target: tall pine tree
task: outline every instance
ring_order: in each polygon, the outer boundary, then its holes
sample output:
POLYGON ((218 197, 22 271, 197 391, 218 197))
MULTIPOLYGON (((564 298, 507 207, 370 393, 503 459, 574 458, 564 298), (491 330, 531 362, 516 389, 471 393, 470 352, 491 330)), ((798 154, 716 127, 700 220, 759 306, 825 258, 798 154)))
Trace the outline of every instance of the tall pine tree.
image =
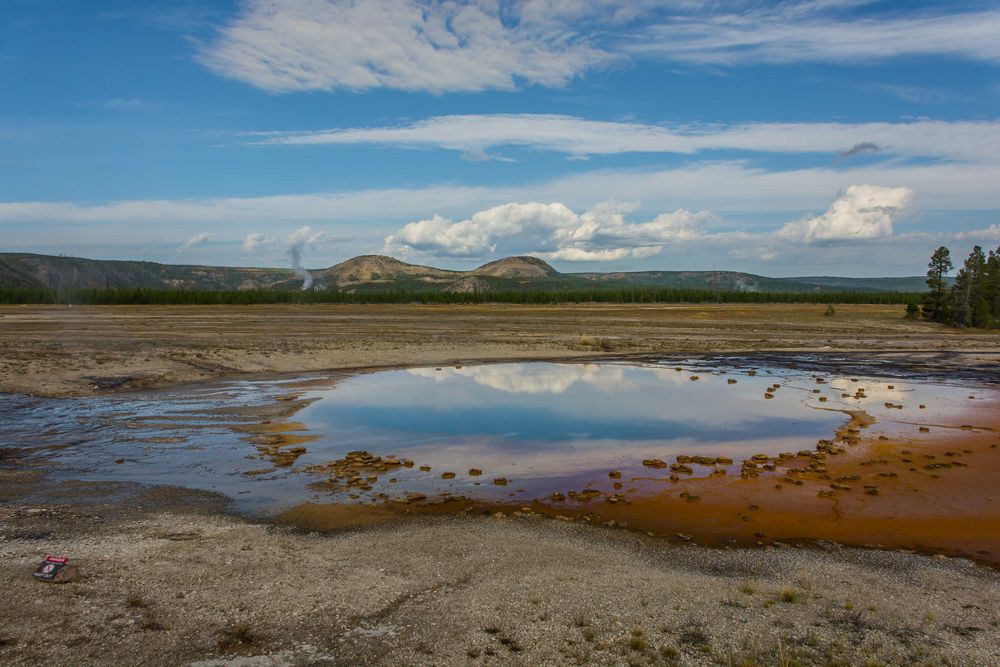
POLYGON ((986 258, 980 246, 975 246, 973 250, 958 273, 952 293, 951 315, 953 322, 959 326, 987 326, 989 318, 988 306, 985 301, 983 291, 983 281, 986 265, 986 258), (983 306, 987 307, 984 314, 983 306))
POLYGON ((950 252, 947 247, 941 246, 934 252, 928 265, 927 280, 929 291, 924 298, 923 313, 925 317, 938 322, 947 322, 950 316, 948 305, 949 297, 945 278, 946 274, 954 268, 951 259, 950 252))
POLYGON ((990 251, 985 263, 981 282, 982 286, 981 298, 984 304, 978 309, 986 314, 986 322, 975 325, 993 328, 1000 324, 1000 247, 995 251, 990 251))

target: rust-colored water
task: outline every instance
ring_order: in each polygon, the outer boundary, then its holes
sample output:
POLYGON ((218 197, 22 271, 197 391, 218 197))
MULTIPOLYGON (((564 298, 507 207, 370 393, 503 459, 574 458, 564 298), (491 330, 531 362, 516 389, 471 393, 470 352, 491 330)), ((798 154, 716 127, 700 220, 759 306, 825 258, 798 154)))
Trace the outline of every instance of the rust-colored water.
MULTIPOLYGON (((565 473, 522 481, 515 475, 505 487, 457 487, 442 483, 443 494, 400 504, 403 491, 374 495, 380 513, 531 512, 575 521, 622 526, 652 534, 716 544, 791 544, 820 540, 845 544, 911 549, 970 556, 984 562, 1000 564, 1000 402, 991 390, 866 378, 833 377, 814 374, 786 379, 775 393, 798 391, 796 399, 814 409, 837 411, 840 424, 818 443, 810 442, 795 456, 778 457, 779 450, 797 452, 793 437, 760 446, 760 466, 744 470, 740 460, 752 456, 747 449, 730 464, 701 465, 688 463, 690 471, 672 472, 669 465, 677 463, 676 447, 663 446, 658 452, 667 468, 642 465, 642 457, 655 455, 642 446, 617 459, 588 459, 589 451, 565 456, 565 473)), ((339 502, 333 502, 328 516, 320 503, 299 506, 284 513, 283 520, 319 529, 338 528, 339 502)), ((688 444, 685 453, 719 456, 718 448, 688 444)), ((738 374, 738 382, 756 381, 738 374)), ((725 411, 724 399, 716 407, 725 411)))

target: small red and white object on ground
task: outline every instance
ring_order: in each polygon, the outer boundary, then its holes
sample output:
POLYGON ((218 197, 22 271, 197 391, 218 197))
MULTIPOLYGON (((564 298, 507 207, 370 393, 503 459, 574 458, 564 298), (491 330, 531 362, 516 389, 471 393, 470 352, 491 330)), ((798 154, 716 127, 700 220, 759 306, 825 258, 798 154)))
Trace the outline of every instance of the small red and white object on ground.
POLYGON ((65 583, 79 579, 80 575, 77 567, 69 564, 69 558, 49 555, 38 567, 32 575, 37 580, 52 583, 65 583))

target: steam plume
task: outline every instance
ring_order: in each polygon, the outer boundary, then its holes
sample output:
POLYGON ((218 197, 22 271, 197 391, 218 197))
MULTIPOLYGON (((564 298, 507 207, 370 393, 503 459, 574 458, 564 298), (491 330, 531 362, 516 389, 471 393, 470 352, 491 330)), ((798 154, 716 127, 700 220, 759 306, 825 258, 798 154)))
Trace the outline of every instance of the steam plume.
POLYGON ((287 252, 292 262, 292 268, 303 280, 302 291, 311 289, 314 283, 313 279, 309 273, 302 265, 302 257, 305 250, 321 244, 326 238, 326 231, 314 231, 308 226, 303 226, 288 236, 288 248, 287 252))

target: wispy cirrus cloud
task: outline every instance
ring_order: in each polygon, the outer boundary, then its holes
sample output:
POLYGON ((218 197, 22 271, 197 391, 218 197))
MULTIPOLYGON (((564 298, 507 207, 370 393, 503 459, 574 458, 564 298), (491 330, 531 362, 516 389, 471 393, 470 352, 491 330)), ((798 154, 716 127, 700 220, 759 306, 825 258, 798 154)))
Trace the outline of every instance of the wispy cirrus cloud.
POLYGON ((942 104, 966 102, 971 101, 968 96, 944 88, 920 85, 881 83, 869 83, 859 83, 858 88, 865 91, 890 95, 905 102, 916 104, 942 104))
POLYGON ((254 135, 254 143, 272 146, 354 145, 359 144, 421 148, 433 147, 470 154, 483 153, 488 149, 515 146, 579 156, 627 153, 659 153, 692 154, 705 151, 722 150, 768 153, 829 153, 840 156, 861 146, 877 146, 880 152, 900 156, 1000 163, 1000 121, 957 121, 923 120, 899 123, 759 123, 660 125, 632 122, 604 121, 561 115, 530 114, 444 115, 397 126, 334 129, 305 132, 265 132, 254 135))
POLYGON ((774 4, 767 3, 734 9, 723 4, 722 10, 673 15, 639 30, 634 39, 622 44, 623 51, 639 57, 654 57, 705 65, 738 66, 762 63, 779 64, 807 62, 864 62, 904 56, 949 56, 977 61, 1000 62, 1000 9, 964 10, 949 7, 932 10, 894 11, 858 13, 848 11, 854 6, 874 3, 812 2, 787 2, 774 4))
POLYGON ((158 108, 158 104, 138 98, 130 97, 131 98, 116 97, 104 101, 99 105, 109 110, 130 112, 135 111, 141 111, 152 110, 158 108))
POLYGON ((215 73, 272 92, 359 90, 383 88, 441 93, 455 91, 510 90, 532 85, 558 87, 610 62, 632 59, 655 59, 702 65, 733 67, 762 63, 865 62, 904 56, 947 56, 984 62, 1000 62, 1000 11, 993 8, 946 7, 900 12, 868 0, 805 0, 770 3, 728 0, 710 3, 685 0, 670 2, 604 0, 474 0, 462 3, 428 0, 246 0, 237 15, 217 28, 217 37, 201 45, 196 58, 215 73))
POLYGON ((486 187, 442 184, 410 188, 384 188, 247 197, 179 199, 138 199, 101 202, 0 201, 0 222, 5 240, 20 229, 39 234, 38 222, 80 224, 81 229, 97 226, 136 229, 161 222, 197 226, 190 233, 197 233, 209 222, 232 227, 263 223, 274 229, 315 221, 356 225, 404 219, 422 219, 432 212, 457 220, 469 211, 484 210, 504 201, 558 201, 585 211, 601 200, 642 201, 644 208, 758 212, 815 210, 828 204, 830 195, 858 183, 876 183, 913 189, 915 206, 925 209, 976 211, 1000 208, 1000 165, 967 164, 869 165, 835 169, 828 167, 771 171, 736 161, 703 163, 675 168, 597 169, 523 185, 486 187))
POLYGON ((214 72, 272 92, 362 90, 385 87, 412 91, 449 92, 454 91, 511 90, 523 85, 562 86, 576 76, 610 59, 609 54, 592 46, 588 40, 564 23, 536 20, 512 10, 517 3, 481 1, 465 2, 423 2, 416 0, 248 0, 237 17, 219 29, 218 37, 201 50, 197 59, 214 72))

